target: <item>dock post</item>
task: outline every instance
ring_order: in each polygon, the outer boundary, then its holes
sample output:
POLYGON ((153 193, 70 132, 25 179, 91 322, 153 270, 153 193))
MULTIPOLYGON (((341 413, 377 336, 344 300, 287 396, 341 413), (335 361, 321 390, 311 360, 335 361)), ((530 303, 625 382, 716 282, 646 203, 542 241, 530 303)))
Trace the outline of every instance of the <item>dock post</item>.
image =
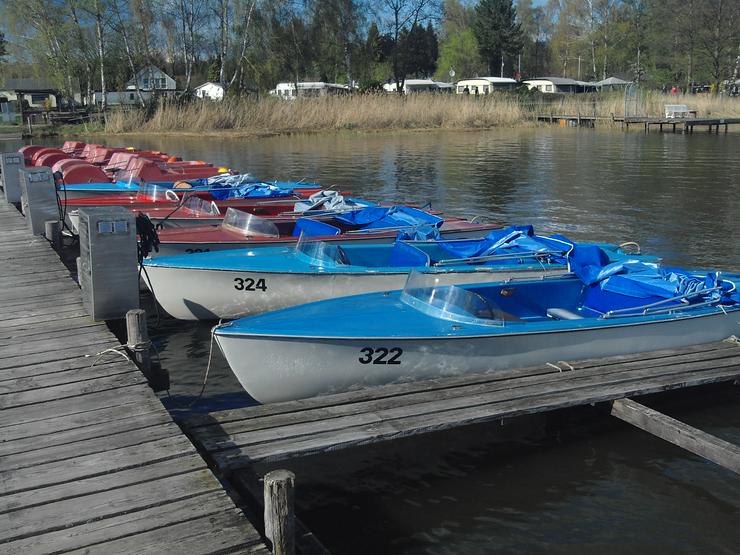
POLYGON ((45 235, 46 239, 50 242, 54 250, 59 250, 61 246, 61 228, 59 220, 49 220, 45 222, 45 235))
POLYGON ((293 555, 295 548, 295 530, 294 497, 295 475, 287 470, 274 470, 264 476, 264 511, 265 533, 266 539, 270 542, 273 553, 277 555, 293 555))
POLYGON ((127 348, 132 351, 137 364, 145 376, 149 376, 151 369, 150 343, 146 320, 146 311, 143 309, 131 309, 126 314, 127 340, 127 348))

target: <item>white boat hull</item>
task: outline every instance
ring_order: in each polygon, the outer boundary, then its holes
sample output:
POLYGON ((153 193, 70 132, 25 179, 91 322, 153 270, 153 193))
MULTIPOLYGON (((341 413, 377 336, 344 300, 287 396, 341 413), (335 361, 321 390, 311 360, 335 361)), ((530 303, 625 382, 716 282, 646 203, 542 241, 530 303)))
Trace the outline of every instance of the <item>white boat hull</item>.
MULTIPOLYGON (((201 319, 231 319, 315 301, 351 295, 403 288, 408 276, 407 272, 385 273, 270 273, 229 270, 205 270, 159 266, 145 266, 153 294, 163 309, 175 318, 188 320, 201 319)), ((513 278, 537 278, 546 274, 541 269, 519 271, 475 271, 438 273, 442 285, 501 281, 513 278)), ((566 270, 548 270, 547 275, 563 274, 566 270)))
POLYGON ((672 348, 720 340, 740 332, 740 312, 721 313, 649 323, 597 327, 578 330, 496 335, 480 337, 405 339, 317 339, 228 335, 225 329, 216 335, 216 340, 237 378, 246 391, 259 402, 270 403, 344 391, 362 387, 397 382, 493 371, 561 361, 567 361, 672 348), (387 354, 381 363, 373 362, 382 351, 387 354))

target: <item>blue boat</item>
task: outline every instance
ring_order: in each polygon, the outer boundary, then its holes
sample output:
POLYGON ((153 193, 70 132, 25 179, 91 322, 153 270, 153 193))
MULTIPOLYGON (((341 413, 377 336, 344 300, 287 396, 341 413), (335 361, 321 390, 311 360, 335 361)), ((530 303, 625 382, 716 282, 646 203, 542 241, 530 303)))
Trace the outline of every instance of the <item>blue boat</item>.
MULTIPOLYGON (((575 244, 563 236, 542 237, 535 234, 532 226, 512 226, 505 229, 497 229, 480 239, 416 241, 399 239, 394 243, 329 243, 302 236, 294 247, 266 247, 258 249, 240 249, 158 257, 144 262, 150 285, 158 302, 171 315, 180 319, 206 319, 233 318, 329 298, 402 288, 410 271, 415 270, 438 276, 442 283, 455 284, 508 280, 514 277, 538 277, 568 273, 568 254, 575 244)), ((618 246, 602 244, 610 260, 621 260, 627 256, 618 246)), ((370 221, 364 209, 348 216, 353 223, 370 221)))
POLYGON ((638 261, 610 262, 606 252, 594 246, 576 247, 570 257, 574 275, 457 286, 443 285, 436 275, 412 273, 404 289, 325 300, 232 321, 214 328, 215 339, 240 383, 251 396, 263 403, 287 400, 400 381, 492 371, 555 362, 657 350, 720 340, 740 333, 740 275, 661 268, 657 264, 638 261))

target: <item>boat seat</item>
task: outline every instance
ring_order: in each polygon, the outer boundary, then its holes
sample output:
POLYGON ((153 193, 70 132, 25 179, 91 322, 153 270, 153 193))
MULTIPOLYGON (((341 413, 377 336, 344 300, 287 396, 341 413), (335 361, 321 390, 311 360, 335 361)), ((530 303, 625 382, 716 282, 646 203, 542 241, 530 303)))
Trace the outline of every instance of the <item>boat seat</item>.
POLYGON ((559 320, 576 320, 584 317, 570 310, 562 308, 548 308, 546 312, 547 316, 554 319, 559 320))

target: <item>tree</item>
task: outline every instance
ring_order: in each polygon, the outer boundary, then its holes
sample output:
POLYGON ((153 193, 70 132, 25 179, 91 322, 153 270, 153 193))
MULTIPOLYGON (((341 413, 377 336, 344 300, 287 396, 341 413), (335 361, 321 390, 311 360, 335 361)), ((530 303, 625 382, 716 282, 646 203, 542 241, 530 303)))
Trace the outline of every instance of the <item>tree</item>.
POLYGON ((478 44, 471 28, 447 36, 440 46, 440 53, 437 65, 437 78, 441 80, 449 80, 449 70, 454 69, 458 79, 462 79, 477 76, 485 67, 480 58, 478 44))
POLYGON ((404 64, 404 50, 401 41, 402 35, 417 24, 430 18, 435 14, 438 6, 435 0, 382 0, 382 4, 388 16, 386 25, 389 30, 388 34, 393 47, 391 57, 391 64, 393 76, 398 94, 403 92, 406 75, 404 64))
POLYGON ((3 62, 5 57, 7 56, 7 41, 6 41, 4 33, 0 30, 0 62, 3 62))
POLYGON ((705 0, 701 15, 701 22, 699 34, 699 46, 709 62, 709 71, 712 81, 714 93, 718 93, 723 80, 730 77, 732 69, 736 62, 735 55, 738 51, 738 44, 740 40, 740 9, 736 0, 705 0))
POLYGON ((437 52, 438 50, 436 36, 431 26, 426 29, 418 24, 414 24, 411 28, 402 32, 399 42, 400 50, 402 53, 403 74, 418 77, 427 77, 434 73, 436 66, 437 52))
POLYGON ((478 43, 481 56, 488 65, 489 74, 494 75, 500 66, 502 75, 505 57, 511 58, 521 51, 523 41, 521 26, 516 20, 516 11, 511 0, 480 0, 475 9, 476 15, 473 26, 474 32, 478 43))

